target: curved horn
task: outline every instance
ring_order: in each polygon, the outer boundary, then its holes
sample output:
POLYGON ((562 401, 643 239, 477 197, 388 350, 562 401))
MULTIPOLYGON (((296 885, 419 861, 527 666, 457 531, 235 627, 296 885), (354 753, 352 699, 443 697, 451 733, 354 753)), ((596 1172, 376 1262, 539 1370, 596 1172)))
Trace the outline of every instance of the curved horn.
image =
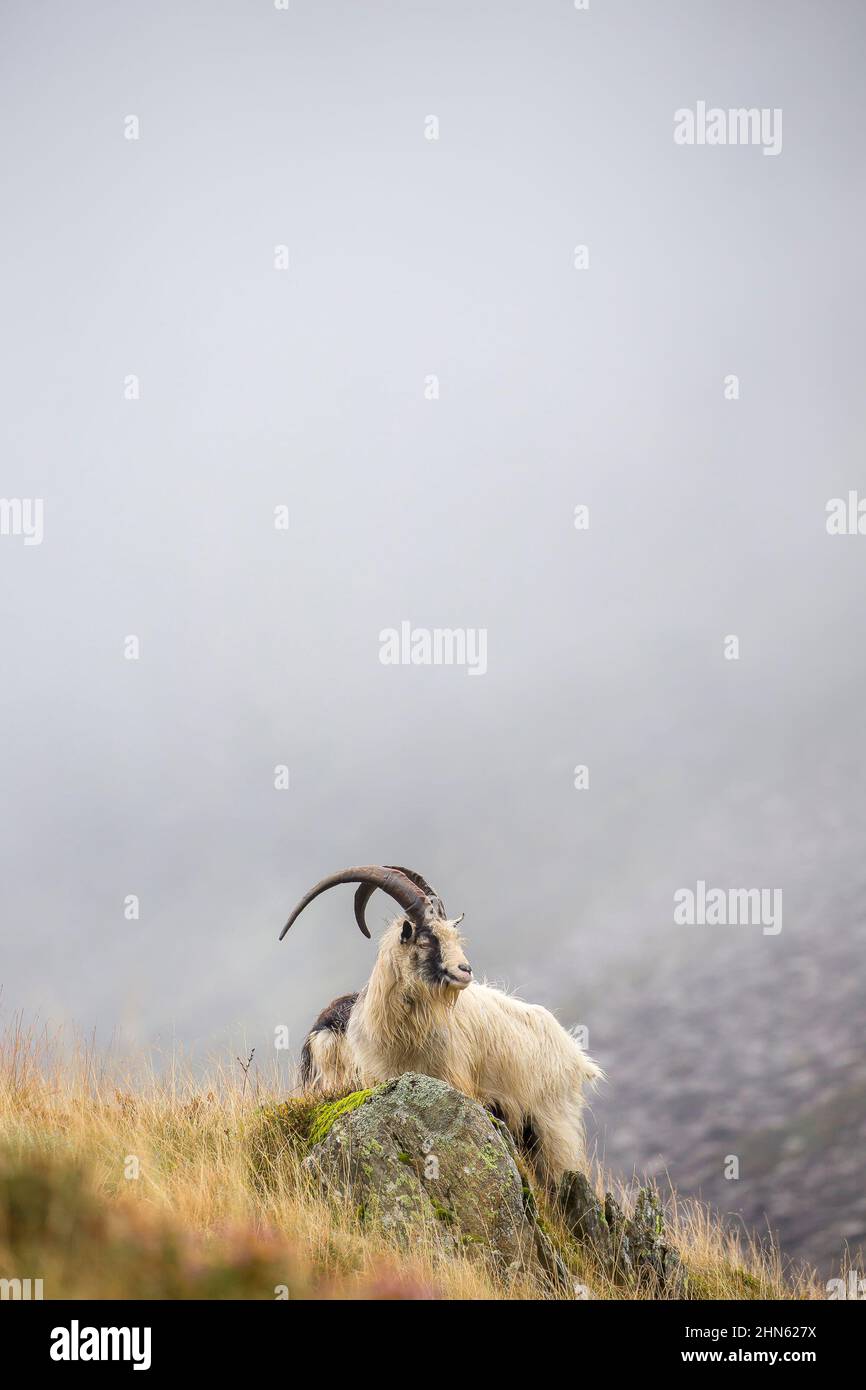
POLYGON ((421 875, 416 872, 400 866, 386 866, 401 873, 423 891, 426 896, 437 901, 442 910, 443 917, 445 914, 444 904, 440 896, 427 882, 421 875))
MULTIPOLYGON (((347 883, 359 883, 365 887, 370 886, 371 893, 376 887, 389 894, 419 924, 423 923, 427 901, 426 897, 415 884, 400 871, 384 866, 369 865, 349 868, 326 877, 313 887, 297 904, 280 934, 281 941, 301 912, 319 895, 332 887, 347 883)), ((361 930, 369 938, 370 934, 363 919, 363 911, 358 915, 356 894, 356 919, 361 930)))
MULTIPOLYGON (((427 899, 434 903, 437 907, 441 916, 446 917, 446 913, 443 901, 420 874, 401 866, 383 866, 401 874, 422 891, 427 899)), ((362 883, 355 894, 354 903, 355 919, 361 931, 369 938, 370 935, 365 918, 365 911, 371 897, 379 885, 375 883, 362 883)))

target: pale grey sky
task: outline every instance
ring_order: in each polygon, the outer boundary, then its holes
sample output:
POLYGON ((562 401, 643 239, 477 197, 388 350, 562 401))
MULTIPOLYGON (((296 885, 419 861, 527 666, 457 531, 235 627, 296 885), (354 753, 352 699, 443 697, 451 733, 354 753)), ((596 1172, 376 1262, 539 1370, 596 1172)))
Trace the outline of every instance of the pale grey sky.
POLYGON ((368 860, 414 865, 461 911, 476 969, 591 1023, 593 994, 613 965, 684 945, 672 917, 673 890, 701 879, 786 890, 783 936, 744 939, 739 964, 809 928, 808 913, 863 871, 864 537, 827 537, 826 500, 866 484, 863 450, 863 9, 857 3, 591 3, 324 3, 98 3, 48 7, 6 2, 2 16, 2 496, 44 498, 43 545, 0 537, 3 765, 1 1006, 132 1038, 215 1046, 241 1028, 264 1054, 280 1021, 296 1038, 327 998, 363 982, 373 951, 352 925, 350 891, 321 900, 281 946, 276 937, 293 900, 326 871, 368 860), (487 628, 489 672, 381 666, 378 633, 405 620, 427 627, 487 628), (672 113, 697 103, 783 109, 783 151, 676 146, 672 113), (590 765, 590 790, 572 788, 575 764, 590 765), (140 636, 140 661, 123 660, 125 635, 140 636), (740 662, 722 658, 728 633, 740 636, 740 662), (590 506, 589 531, 572 527, 575 504, 590 506), (140 921, 123 920, 128 893, 140 895, 140 921), (291 789, 274 791, 273 767, 286 763, 291 789), (728 373, 740 377, 740 400, 723 398, 728 373), (140 400, 123 399, 128 374, 140 377, 140 400), (289 506, 288 533, 273 528, 277 504, 289 506), (575 245, 589 246, 589 269, 573 268, 575 245), (272 266, 278 244, 289 246, 289 271, 272 266), (123 138, 128 115, 139 117, 140 139, 123 138), (439 400, 424 399, 428 375, 439 376, 439 400))

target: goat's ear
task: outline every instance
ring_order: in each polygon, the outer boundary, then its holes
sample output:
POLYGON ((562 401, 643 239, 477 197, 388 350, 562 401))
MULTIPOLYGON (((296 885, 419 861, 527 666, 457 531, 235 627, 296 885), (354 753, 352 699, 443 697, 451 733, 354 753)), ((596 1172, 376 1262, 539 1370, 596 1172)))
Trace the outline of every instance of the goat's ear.
POLYGON ((413 931, 412 924, 407 918, 403 920, 400 939, 402 943, 406 943, 411 939, 413 931))

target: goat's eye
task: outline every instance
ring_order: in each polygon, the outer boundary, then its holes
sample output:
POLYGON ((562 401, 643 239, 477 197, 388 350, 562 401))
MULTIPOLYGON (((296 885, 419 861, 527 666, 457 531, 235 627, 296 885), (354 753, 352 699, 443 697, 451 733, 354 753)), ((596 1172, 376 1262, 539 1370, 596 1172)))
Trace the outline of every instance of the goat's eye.
POLYGON ((408 942, 411 938, 412 934, 412 925, 408 920, 404 920, 402 925, 401 936, 401 942, 404 943, 408 942))

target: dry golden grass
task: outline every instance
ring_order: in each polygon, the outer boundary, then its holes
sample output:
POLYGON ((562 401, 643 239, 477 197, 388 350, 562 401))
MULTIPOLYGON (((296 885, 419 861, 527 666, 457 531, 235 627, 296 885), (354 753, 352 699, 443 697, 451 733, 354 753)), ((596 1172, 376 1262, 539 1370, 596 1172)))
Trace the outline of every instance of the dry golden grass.
MULTIPOLYGON (((574 1293, 537 1276, 505 1273, 476 1249, 456 1254, 433 1228, 409 1250, 394 1245, 374 1225, 361 1225, 354 1211, 312 1189, 300 1165, 304 1147, 270 1127, 260 1109, 283 1101, 277 1075, 251 1082, 235 1059, 203 1081, 176 1058, 160 1073, 150 1067, 124 1073, 79 1039, 27 1029, 17 1019, 0 1038, 0 1278, 42 1278, 45 1298, 385 1298, 530 1299, 574 1297, 574 1293)), ((825 1296, 813 1276, 786 1271, 776 1250, 723 1229, 703 1207, 669 1197, 670 1232, 690 1272, 690 1296, 708 1298, 804 1298, 825 1296)), ((606 1278, 588 1251, 575 1247, 549 1210, 541 1212, 575 1279, 593 1297, 635 1297, 606 1278)), ((306 1112, 301 1101, 293 1110, 300 1125, 306 1112)))

